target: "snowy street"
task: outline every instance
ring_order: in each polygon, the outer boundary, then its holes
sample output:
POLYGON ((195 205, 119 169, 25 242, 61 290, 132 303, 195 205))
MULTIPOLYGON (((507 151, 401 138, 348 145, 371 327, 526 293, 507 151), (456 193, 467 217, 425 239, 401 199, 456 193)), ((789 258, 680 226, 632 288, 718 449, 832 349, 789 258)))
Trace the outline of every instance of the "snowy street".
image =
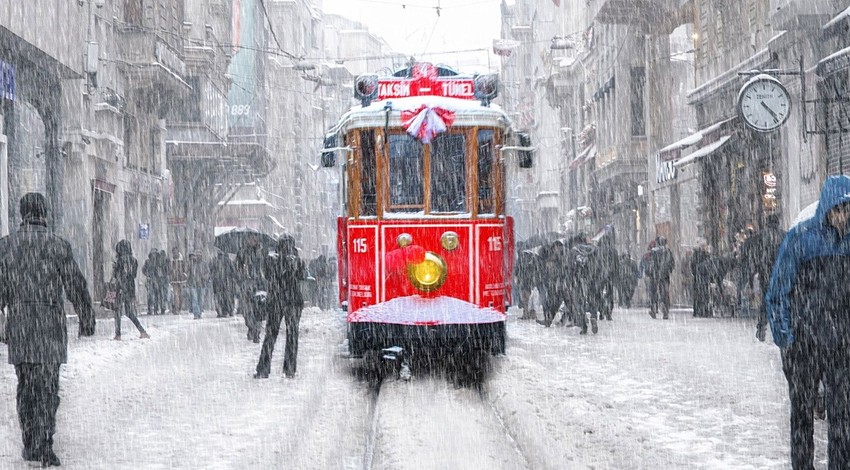
MULTIPOLYGON (((124 342, 111 341, 112 321, 100 319, 96 337, 70 340, 69 363, 63 367, 55 449, 66 468, 280 468, 405 469, 436 468, 755 469, 788 467, 788 411, 786 386, 775 345, 755 341, 753 320, 695 319, 687 311, 674 311, 670 321, 652 320, 643 309, 615 310, 613 322, 601 322, 598 336, 581 337, 576 328, 545 328, 533 322, 517 320, 517 311, 511 310, 507 356, 493 359, 493 369, 481 394, 438 376, 416 376, 409 382, 386 379, 376 399, 366 382, 353 376, 349 361, 336 357, 344 332, 343 314, 306 308, 302 317, 298 375, 292 380, 281 377, 283 334, 278 342, 269 380, 252 379, 260 346, 246 341, 242 318, 215 319, 210 311, 202 321, 192 321, 190 316, 141 316, 152 340, 139 340, 128 328, 124 342)), ((0 468, 30 468, 20 457, 21 446, 15 406, 15 375, 3 344, 0 362, 0 468)), ((817 451, 823 461, 825 441, 824 422, 816 422, 817 451)))

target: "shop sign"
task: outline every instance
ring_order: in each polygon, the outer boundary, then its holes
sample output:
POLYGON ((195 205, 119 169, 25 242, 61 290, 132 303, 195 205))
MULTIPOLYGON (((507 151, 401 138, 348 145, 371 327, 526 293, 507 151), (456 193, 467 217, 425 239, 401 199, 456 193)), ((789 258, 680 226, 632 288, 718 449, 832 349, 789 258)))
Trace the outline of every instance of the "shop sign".
POLYGON ((763 172, 763 179, 765 187, 762 197, 763 206, 766 211, 771 211, 777 209, 778 202, 776 193, 777 189, 777 177, 771 172, 763 172))
POLYGON ((677 178, 677 169, 674 165, 674 161, 670 160, 666 161, 661 159, 660 154, 656 153, 656 182, 660 184, 677 178))
POLYGON ((2 98, 7 100, 14 101, 15 99, 16 90, 15 71, 14 66, 4 61, 0 61, 0 90, 2 90, 2 98))
POLYGON ((140 240, 148 240, 150 236, 150 228, 148 223, 140 223, 138 227, 138 236, 140 240))

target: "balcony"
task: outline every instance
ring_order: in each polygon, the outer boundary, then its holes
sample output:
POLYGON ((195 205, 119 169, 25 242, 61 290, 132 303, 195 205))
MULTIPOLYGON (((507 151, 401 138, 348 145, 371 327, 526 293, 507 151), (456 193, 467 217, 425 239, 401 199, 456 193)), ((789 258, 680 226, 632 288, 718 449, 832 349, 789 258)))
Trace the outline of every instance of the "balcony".
POLYGON ((595 0, 590 5, 590 16, 601 23, 612 24, 627 24, 643 28, 645 32, 651 33, 655 31, 668 32, 683 24, 692 22, 692 8, 693 0, 595 0))
POLYGON ((792 30, 819 31, 822 26, 829 21, 833 15, 838 13, 833 6, 834 2, 830 0, 770 0, 771 22, 774 30, 792 30))
POLYGON ((192 89, 185 80, 186 72, 185 64, 180 54, 152 32, 132 28, 128 28, 121 31, 119 37, 119 50, 122 69, 128 79, 128 83, 131 88, 139 90, 149 89, 155 92, 186 94, 192 89))
POLYGON ((273 164, 268 150, 259 136, 234 136, 224 141, 207 127, 199 123, 179 122, 169 122, 167 127, 166 154, 170 163, 192 163, 209 167, 214 167, 227 173, 234 179, 249 181, 265 176, 272 170, 273 164))

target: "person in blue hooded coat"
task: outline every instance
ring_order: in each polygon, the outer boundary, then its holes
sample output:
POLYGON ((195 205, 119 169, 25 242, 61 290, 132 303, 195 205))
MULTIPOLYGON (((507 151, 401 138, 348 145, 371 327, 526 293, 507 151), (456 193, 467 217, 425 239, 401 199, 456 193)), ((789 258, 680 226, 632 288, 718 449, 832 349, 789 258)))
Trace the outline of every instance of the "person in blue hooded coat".
POLYGON ((791 409, 791 458, 793 468, 812 468, 814 451, 813 436, 813 415, 819 382, 823 376, 827 399, 829 469, 850 469, 850 343, 850 287, 845 274, 850 271, 850 176, 830 176, 825 181, 814 217, 797 224, 788 231, 778 251, 766 297, 768 319, 775 344, 781 348, 783 367, 789 386, 791 409))

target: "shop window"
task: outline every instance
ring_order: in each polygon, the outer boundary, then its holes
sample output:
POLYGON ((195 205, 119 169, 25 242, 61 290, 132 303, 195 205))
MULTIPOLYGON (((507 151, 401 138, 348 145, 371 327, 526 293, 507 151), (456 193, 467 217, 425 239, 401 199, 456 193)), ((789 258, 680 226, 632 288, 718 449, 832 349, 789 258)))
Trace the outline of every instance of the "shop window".
POLYGON ((124 20, 127 25, 140 27, 143 26, 144 7, 143 0, 124 0, 124 20))

